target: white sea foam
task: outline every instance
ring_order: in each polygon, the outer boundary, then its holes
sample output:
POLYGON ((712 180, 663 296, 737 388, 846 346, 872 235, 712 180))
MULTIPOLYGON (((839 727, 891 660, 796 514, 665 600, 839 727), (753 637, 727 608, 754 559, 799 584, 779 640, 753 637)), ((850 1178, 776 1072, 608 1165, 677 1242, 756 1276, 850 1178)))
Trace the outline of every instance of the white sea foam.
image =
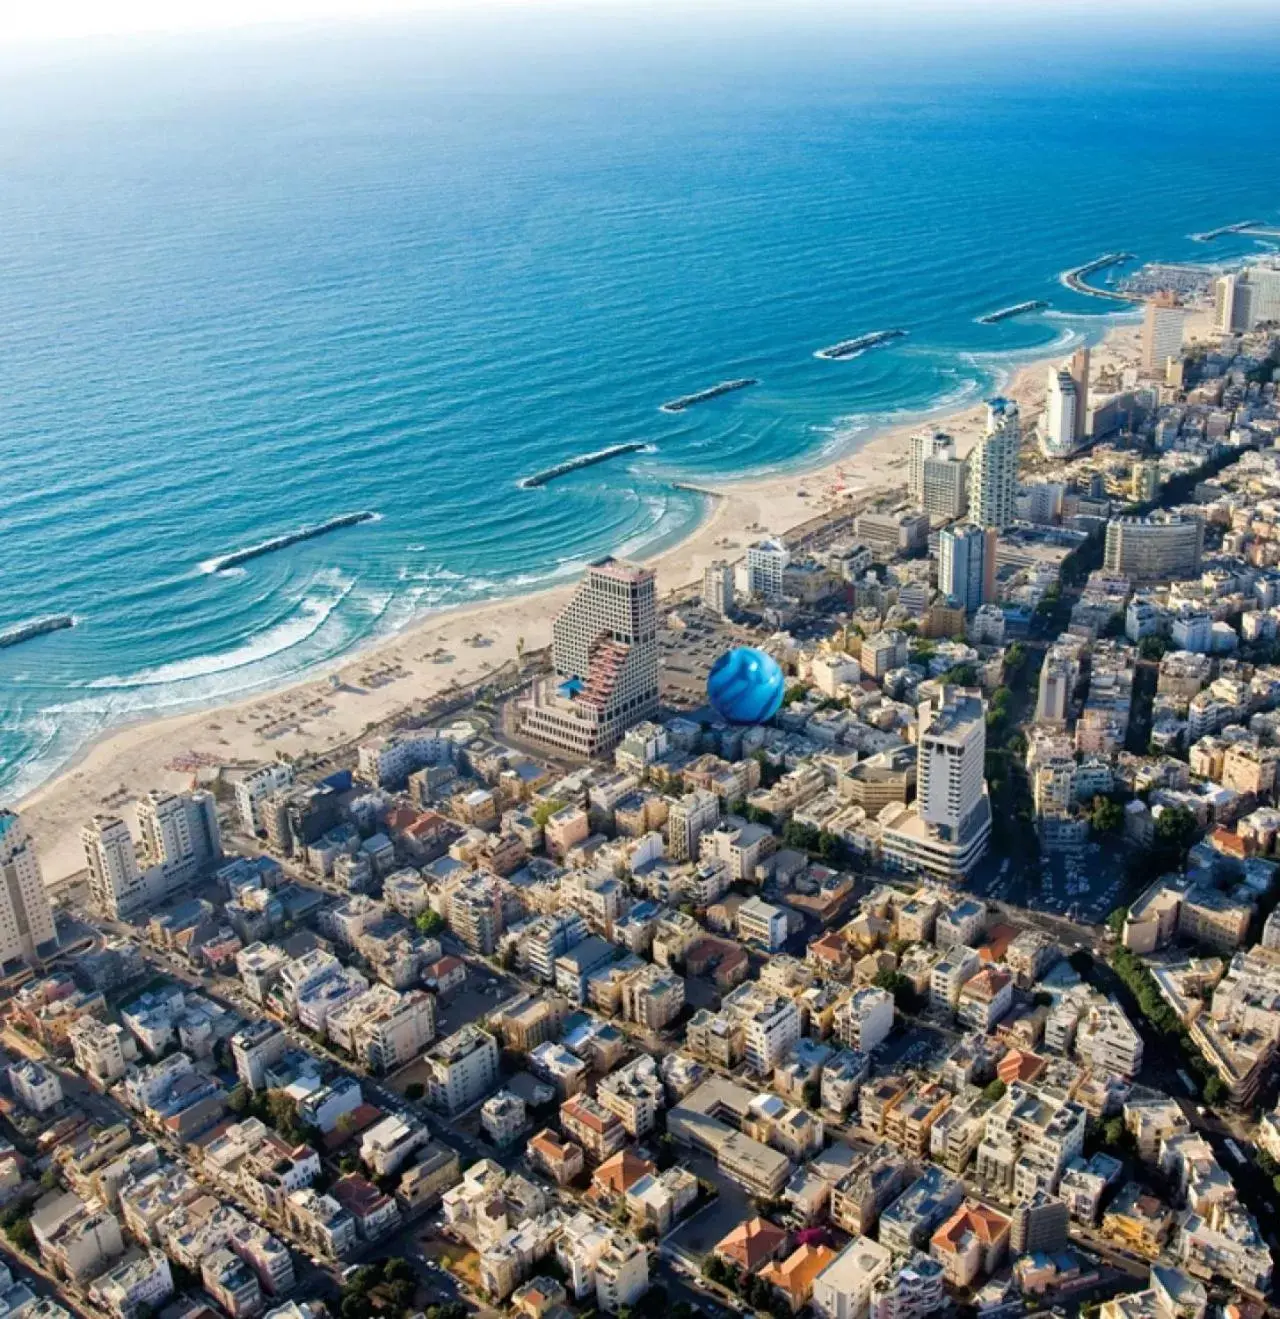
POLYGON ((102 677, 87 684, 87 689, 110 691, 131 690, 183 684, 256 665, 297 647, 311 638, 321 629, 350 592, 354 579, 349 579, 343 587, 335 589, 331 582, 318 581, 312 585, 321 588, 300 600, 297 612, 292 618, 254 635, 231 650, 195 657, 142 670, 133 675, 102 677))

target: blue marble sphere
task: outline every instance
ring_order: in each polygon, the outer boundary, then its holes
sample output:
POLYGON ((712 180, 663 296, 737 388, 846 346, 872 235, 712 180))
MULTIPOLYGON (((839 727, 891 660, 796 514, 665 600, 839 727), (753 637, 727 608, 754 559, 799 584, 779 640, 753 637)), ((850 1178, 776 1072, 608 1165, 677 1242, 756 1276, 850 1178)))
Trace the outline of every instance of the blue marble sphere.
POLYGON ((772 657, 757 649, 740 646, 726 653, 716 660, 708 676, 707 685, 708 698, 713 708, 723 719, 736 724, 753 724, 766 722, 778 711, 784 695, 785 681, 781 668, 772 657))

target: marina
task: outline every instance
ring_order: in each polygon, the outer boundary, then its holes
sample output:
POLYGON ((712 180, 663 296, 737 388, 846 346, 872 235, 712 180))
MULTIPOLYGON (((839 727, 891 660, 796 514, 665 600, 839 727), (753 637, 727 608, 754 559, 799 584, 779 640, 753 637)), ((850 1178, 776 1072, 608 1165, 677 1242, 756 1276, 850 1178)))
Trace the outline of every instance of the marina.
POLYGON ((376 515, 371 512, 363 511, 334 518, 322 523, 269 539, 256 545, 209 560, 203 565, 205 572, 214 573, 221 572, 290 546, 316 538, 342 528, 374 520, 376 515))
POLYGON ((907 335, 908 331, 900 328, 874 332, 839 342, 829 347, 818 350, 814 355, 821 360, 844 360, 858 355, 865 350, 907 335))
POLYGON ((1027 313, 1044 309, 1050 304, 1045 300, 1028 300, 1000 309, 977 318, 979 324, 990 325, 1027 313))
POLYGON ((742 378, 721 382, 707 389, 677 398, 661 405, 659 410, 665 413, 679 413, 694 405, 714 399, 723 395, 743 389, 759 383, 756 378, 742 378))
POLYGON ((24 623, 0 632, 0 648, 10 647, 31 639, 54 632, 71 628, 76 624, 73 616, 64 614, 44 617, 24 623))
POLYGON ((523 489, 530 489, 540 487, 559 477, 574 471, 604 462, 621 455, 645 450, 648 446, 642 442, 630 442, 612 446, 568 460, 542 470, 518 481, 517 486, 523 489))

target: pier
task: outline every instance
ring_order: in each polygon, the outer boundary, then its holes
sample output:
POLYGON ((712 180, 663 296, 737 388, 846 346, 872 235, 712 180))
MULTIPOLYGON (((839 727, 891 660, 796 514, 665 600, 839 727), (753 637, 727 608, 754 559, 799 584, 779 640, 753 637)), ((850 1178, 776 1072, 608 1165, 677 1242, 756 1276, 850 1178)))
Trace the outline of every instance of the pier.
POLYGON ((1098 287, 1086 282, 1088 276, 1100 270, 1134 260, 1136 255, 1126 252, 1107 253, 1083 265, 1064 272, 1060 278, 1062 283, 1071 290, 1086 295, 1129 304, 1139 303, 1143 301, 1141 297, 1098 287))

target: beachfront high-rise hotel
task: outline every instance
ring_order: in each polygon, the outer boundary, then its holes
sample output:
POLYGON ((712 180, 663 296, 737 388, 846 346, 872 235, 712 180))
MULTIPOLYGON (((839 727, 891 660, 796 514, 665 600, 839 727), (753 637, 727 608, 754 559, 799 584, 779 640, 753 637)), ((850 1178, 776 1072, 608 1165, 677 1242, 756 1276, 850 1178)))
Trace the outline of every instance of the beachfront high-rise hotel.
POLYGON ((969 521, 983 528, 1003 529, 1014 523, 1021 435, 1019 411, 1016 401, 999 397, 989 400, 986 432, 969 454, 969 521))
POLYGON ((655 715, 659 704, 659 662, 657 636, 655 576, 652 570, 609 558, 590 565, 573 598, 553 623, 552 660, 556 678, 540 680, 524 707, 522 728, 527 735, 558 749, 588 758, 612 750, 630 726, 655 715))

